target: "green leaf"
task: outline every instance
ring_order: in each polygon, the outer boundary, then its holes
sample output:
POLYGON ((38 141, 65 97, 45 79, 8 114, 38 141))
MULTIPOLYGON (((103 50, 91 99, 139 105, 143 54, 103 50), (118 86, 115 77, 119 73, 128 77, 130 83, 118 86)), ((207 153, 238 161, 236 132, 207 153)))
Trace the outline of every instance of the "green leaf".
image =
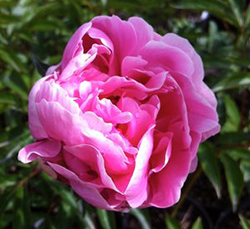
POLYGON ((211 53, 213 49, 215 44, 216 44, 216 39, 219 39, 217 38, 219 33, 218 30, 218 25, 213 21, 209 21, 209 25, 208 30, 209 34, 208 39, 208 49, 211 53))
POLYGON ((245 160, 249 160, 250 162, 250 151, 245 149, 229 149, 231 150, 227 150, 225 153, 227 154, 235 160, 236 160, 236 161, 241 159, 245 160))
POLYGON ((239 215, 239 216, 241 223, 243 229, 250 229, 250 221, 246 219, 246 218, 241 215, 239 215))
MULTIPOLYGON (((0 26, 2 25, 6 25, 18 22, 19 20, 20 22, 20 18, 16 16, 10 15, 0 12, 0 26)), ((1 6, 1 2, 0 0, 0 4, 1 6)))
POLYGON ((28 206, 29 200, 25 194, 25 188, 22 186, 18 186, 16 192, 14 208, 13 223, 13 229, 23 229, 30 228, 29 213, 29 204, 28 206))
POLYGON ((140 223, 142 227, 142 229, 150 229, 151 227, 148 219, 149 217, 147 213, 147 210, 136 209, 132 209, 131 208, 130 213, 133 215, 137 218, 140 223))
POLYGON ((84 222, 85 228, 92 229, 96 229, 94 222, 94 218, 93 220, 88 212, 87 211, 84 217, 84 222))
POLYGON ((224 79, 216 85, 215 86, 213 89, 214 92, 218 92, 231 89, 243 87, 250 86, 250 74, 248 73, 237 73, 239 74, 228 77, 224 79))
POLYGON ((200 217, 198 217, 192 226, 192 229, 203 229, 202 222, 202 221, 200 217))
POLYGON ((18 152, 21 148, 30 143, 31 143, 32 139, 32 138, 28 129, 23 129, 23 133, 22 133, 17 137, 14 139, 12 139, 12 145, 10 145, 9 149, 4 157, 5 158, 0 158, 0 165, 3 164, 5 164, 9 159, 13 157, 14 154, 18 152))
POLYGON ((59 192, 64 201, 75 210, 78 210, 78 207, 77 200, 72 192, 64 190, 65 189, 61 189, 59 192))
POLYGON ((101 0, 102 5, 105 6, 107 5, 107 1, 109 0, 101 0))
POLYGON ((16 60, 15 60, 13 55, 12 55, 7 51, 1 48, 0 49, 0 59, 8 64, 12 67, 18 72, 22 71, 20 69, 20 68, 17 63, 16 60))
POLYGON ((7 175, 0 177, 0 190, 2 191, 9 187, 13 186, 15 185, 17 181, 16 181, 15 177, 11 176, 5 176, 7 175))
POLYGON ((8 104, 12 104, 12 105, 16 103, 16 97, 13 95, 9 93, 4 92, 0 92, 0 103, 8 104))
POLYGON ((0 8, 9 7, 9 6, 13 6, 13 2, 6 0, 1 0, 0 3, 0 8))
POLYGON ((139 10, 140 6, 140 5, 135 2, 136 1, 132 2, 116 0, 109 1, 111 0, 109 0, 107 4, 107 8, 113 8, 120 9, 121 7, 127 10, 134 11, 139 10))
POLYGON ((207 11, 216 16, 224 21, 224 20, 233 25, 237 27, 238 25, 237 20, 236 22, 235 18, 230 9, 226 4, 220 1, 212 0, 209 1, 205 0, 183 0, 179 2, 172 5, 174 8, 181 9, 193 10, 202 11, 207 11))
POLYGON ((250 4, 249 4, 247 9, 246 12, 245 25, 244 24, 245 29, 250 30, 250 4))
MULTIPOLYGON (((246 68, 250 68, 250 63, 249 58, 241 56, 240 57, 230 56, 225 56, 225 61, 229 62, 228 63, 228 64, 232 64, 238 66, 240 66, 246 68)), ((238 72, 237 74, 241 75, 242 74, 248 74, 245 72, 238 72)))
POLYGON ((95 225, 94 220, 91 216, 90 211, 86 206, 89 206, 86 204, 85 214, 83 214, 82 205, 82 201, 78 202, 77 199, 71 190, 65 190, 65 188, 62 184, 55 180, 47 174, 43 173, 42 176, 43 180, 58 194, 62 197, 62 199, 65 203, 66 204, 70 206, 79 220, 83 228, 95 229, 96 228, 95 225))
POLYGON ((243 174, 244 180, 244 181, 246 184, 248 190, 250 193, 250 160, 242 160, 240 164, 240 168, 243 174))
POLYGON ((28 29, 31 31, 42 31, 55 30, 60 28, 61 26, 62 28, 61 24, 57 23, 55 22, 57 21, 46 21, 42 20, 44 21, 34 21, 34 22, 27 25, 26 24, 26 28, 28 25, 28 29))
POLYGON ((216 157, 216 151, 214 147, 210 144, 209 143, 205 143, 199 146, 198 155, 201 166, 203 170, 209 179, 213 186, 215 190, 218 197, 219 199, 221 196, 221 181, 219 167, 218 161, 216 157))
POLYGON ((166 221, 166 225, 168 229, 181 229, 181 226, 179 222, 174 218, 168 215, 167 214, 166 221))
POLYGON ((242 28, 243 24, 243 9, 242 4, 243 6, 242 0, 228 0, 229 4, 231 9, 234 14, 236 20, 237 20, 239 28, 242 28))
POLYGON ((97 215, 101 224, 104 229, 114 229, 116 228, 115 219, 114 213, 110 211, 107 211, 102 209, 98 209, 96 210, 97 214, 97 215))
POLYGON ((13 202, 13 198, 12 198, 15 193, 16 189, 16 185, 15 187, 11 187, 4 190, 4 191, 0 196, 0 221, 2 221, 4 214, 4 213, 6 209, 10 203, 11 202, 13 202))
MULTIPOLYGON (((55 226, 53 221, 48 217, 47 216, 47 220, 43 223, 43 225, 42 229, 57 229, 56 226, 55 226)), ((39 229, 41 228, 39 227, 38 227, 39 229)))
POLYGON ((226 122, 222 128, 222 132, 233 132, 238 130, 240 125, 240 114, 237 107, 236 103, 227 95, 225 95, 224 98, 225 106, 226 110, 227 118, 226 122))
POLYGON ((51 2, 53 3, 49 3, 41 5, 42 6, 38 5, 37 4, 30 8, 28 7, 23 9, 23 12, 21 9, 21 13, 23 16, 21 21, 22 27, 23 28, 30 24, 28 23, 33 23, 40 20, 41 19, 46 22, 51 15, 60 15, 63 9, 62 6, 64 5, 57 2, 51 2))
POLYGON ((230 157, 224 153, 222 154, 221 155, 221 160, 224 166, 226 175, 228 189, 230 197, 233 207, 233 211, 236 211, 237 206, 244 183, 243 180, 243 176, 238 163, 235 161, 230 157))
POLYGON ((6 86, 13 90, 13 92, 14 92, 21 96, 21 97, 27 101, 28 99, 28 89, 26 84, 23 78, 19 75, 14 74, 9 75, 11 76, 6 75, 4 79, 4 82, 6 86))
POLYGON ((223 147, 225 145, 235 145, 239 144, 246 143, 250 140, 250 133, 234 132, 230 132, 226 133, 222 133, 216 137, 216 144, 218 144, 222 146, 223 147))
POLYGON ((54 228, 66 229, 70 228, 70 226, 73 221, 73 219, 76 219, 76 210, 70 205, 66 202, 65 201, 61 201, 60 206, 58 206, 59 210, 57 214, 56 215, 55 220, 53 220, 54 223, 52 224, 56 227, 54 228))
POLYGON ((5 214, 4 218, 0 221, 0 228, 9 228, 9 225, 11 225, 12 219, 12 215, 10 214, 5 214))

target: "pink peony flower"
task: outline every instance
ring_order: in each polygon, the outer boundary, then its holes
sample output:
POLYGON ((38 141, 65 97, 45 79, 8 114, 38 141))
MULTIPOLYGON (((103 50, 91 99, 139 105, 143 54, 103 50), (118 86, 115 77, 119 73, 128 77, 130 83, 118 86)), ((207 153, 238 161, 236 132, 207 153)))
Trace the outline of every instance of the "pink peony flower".
POLYGON ((29 122, 31 133, 37 141, 21 149, 17 158, 25 164, 37 159, 42 160, 54 176, 71 186, 73 190, 87 202, 97 207, 112 210, 121 211, 129 208, 133 208, 153 206, 161 208, 169 207, 179 200, 181 189, 189 173, 195 169, 197 161, 197 150, 199 143, 218 132, 220 128, 216 111, 216 99, 213 93, 203 82, 204 73, 201 59, 187 40, 171 33, 161 36, 155 32, 150 25, 140 18, 134 17, 125 22, 116 16, 110 17, 100 16, 81 26, 71 38, 64 51, 62 61, 56 66, 52 66, 44 77, 35 84, 30 93, 29 100, 29 122))

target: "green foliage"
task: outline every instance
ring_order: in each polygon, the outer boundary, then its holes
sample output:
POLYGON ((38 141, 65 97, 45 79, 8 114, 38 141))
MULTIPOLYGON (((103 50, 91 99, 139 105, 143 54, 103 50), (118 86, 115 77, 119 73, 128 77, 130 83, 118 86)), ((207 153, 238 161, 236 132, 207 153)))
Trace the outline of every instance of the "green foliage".
POLYGON ((236 209, 240 196, 243 186, 243 176, 238 164, 238 163, 228 156, 229 155, 222 154, 221 158, 224 166, 225 168, 226 177, 227 179, 228 189, 233 206, 233 210, 236 211, 236 209))
POLYGON ((149 221, 150 217, 149 219, 149 214, 147 210, 146 209, 142 210, 138 209, 131 209, 130 213, 136 217, 140 223, 142 228, 143 229, 150 229, 151 227, 149 221))
POLYGON ((106 229, 115 229, 116 227, 114 215, 114 213, 110 211, 106 211, 101 209, 97 209, 97 214, 103 228, 106 229))
POLYGON ((239 217, 240 217, 241 224, 243 229, 250 229, 250 221, 248 220, 244 217, 240 215, 239 217))
POLYGON ((221 179, 220 175, 218 159, 216 157, 216 150, 212 145, 208 143, 204 143, 199 147, 199 151, 198 154, 201 165, 204 172, 208 177, 215 189, 216 193, 219 199, 221 196, 221 179))
POLYGON ((192 229, 203 229, 202 222, 201 218, 197 218, 197 219, 192 226, 192 229))
MULTIPOLYGON (((244 229, 249 228, 249 221, 243 215, 247 214, 242 206, 245 200, 249 199, 250 187, 250 91, 250 63, 249 59, 250 51, 250 5, 248 0, 182 0, 178 1, 168 0, 155 1, 149 0, 60 0, 0 0, 0 7, 0 166, 0 228, 39 228, 50 229, 58 228, 62 229, 75 228, 102 228, 106 229, 123 228, 180 228, 185 224, 189 228, 206 228, 209 222, 209 214, 215 215, 211 206, 215 206, 222 211, 216 216, 216 220, 220 221, 231 201, 236 218, 234 224, 235 229, 240 223, 244 229), (186 182, 180 202, 171 209, 156 210, 152 208, 145 210, 133 209, 128 213, 115 213, 93 208, 79 198, 66 186, 56 181, 41 170, 37 163, 25 165, 18 162, 16 157, 18 151, 25 145, 33 141, 29 133, 27 116, 28 104, 28 94, 35 81, 45 74, 47 67, 59 62, 64 48, 68 40, 77 27, 98 14, 117 14, 121 17, 126 19, 131 16, 140 16, 150 23, 159 33, 174 32, 190 40, 204 61, 205 73, 205 82, 215 91, 218 101, 218 110, 222 129, 221 133, 200 146, 198 155, 200 166, 196 174, 186 182), (209 12, 209 18, 205 20, 200 19, 200 14, 204 11, 209 12), (206 207, 206 197, 209 201, 213 197, 213 202, 206 207), (220 200, 213 196, 213 188, 220 200), (195 197, 195 201, 191 202, 189 196, 195 197)), ((224 222, 224 228, 229 228, 226 221, 230 221, 229 216, 224 222)))
POLYGON ((239 130, 240 124, 240 114, 237 107, 236 103, 228 96, 224 96, 224 100, 226 112, 226 121, 224 124, 223 129, 222 127, 222 132, 236 132, 239 130))
POLYGON ((166 218, 166 225, 168 229, 181 229, 181 226, 179 222, 174 218, 168 215, 166 218))

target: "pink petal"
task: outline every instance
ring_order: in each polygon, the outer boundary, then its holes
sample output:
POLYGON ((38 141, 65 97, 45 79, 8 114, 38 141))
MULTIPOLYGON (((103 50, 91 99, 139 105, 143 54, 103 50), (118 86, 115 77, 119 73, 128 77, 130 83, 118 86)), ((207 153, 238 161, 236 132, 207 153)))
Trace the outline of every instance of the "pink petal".
POLYGON ((171 72, 172 71, 180 72, 181 73, 185 75, 190 76, 193 74, 194 70, 193 63, 189 56, 184 52, 180 49, 166 44, 162 42, 150 41, 141 50, 139 54, 139 55, 143 56, 141 57, 148 62, 148 67, 161 67, 166 70, 171 72))
POLYGON ((170 89, 168 93, 159 94, 159 99, 160 97, 161 104, 168 104, 165 106, 161 106, 158 116, 157 121, 157 130, 164 132, 173 132, 175 136, 173 140, 179 141, 179 145, 181 147, 186 148, 190 147, 191 139, 189 136, 189 132, 188 117, 187 109, 184 97, 180 88, 173 78, 169 77, 166 78, 165 87, 170 89))
MULTIPOLYGON (((149 113, 147 110, 150 105, 146 106, 139 106, 139 104, 134 100, 128 97, 126 97, 121 99, 121 101, 118 106, 120 107, 122 111, 127 111, 134 115, 133 116, 131 120, 128 124, 125 124, 127 129, 125 133, 124 134, 131 143, 132 145, 137 146, 137 145, 142 137, 146 132, 151 125, 155 123, 154 117, 151 115, 155 112, 154 111, 149 113), (142 108, 144 107, 145 109, 142 108)), ((156 108, 152 106, 151 109, 155 110, 158 108, 156 108)))
POLYGON ((108 203, 100 193, 100 191, 96 188, 94 184, 92 185, 89 183, 84 182, 80 180, 76 174, 60 165, 51 163, 48 163, 56 172, 69 180, 70 185, 74 191, 86 201, 91 204, 97 207, 102 208, 108 210, 114 210, 113 208, 116 206, 110 206, 108 203))
POLYGON ((68 151, 72 156, 70 157, 73 159, 66 160, 67 165, 73 164, 70 167, 72 171, 77 171, 75 170, 81 171, 77 173, 78 175, 82 174, 82 176, 86 176, 86 174, 90 168, 97 173, 98 177, 100 177, 101 182, 101 186, 105 185, 104 186, 112 189, 118 191, 109 175, 107 173, 105 167, 105 162, 100 152, 94 147, 90 145, 84 144, 80 144, 82 145, 78 145, 70 147, 65 146, 64 148, 67 152, 65 154, 66 156, 68 151), (76 159, 81 162, 80 167, 74 165, 71 161, 73 161, 76 159), (86 169, 86 171, 84 171, 84 166, 86 169))
POLYGON ((129 75, 130 71, 135 70, 143 70, 146 65, 147 65, 147 61, 143 60, 141 57, 137 57, 127 56, 123 59, 121 70, 121 75, 125 76, 128 75, 129 75))
MULTIPOLYGON (((167 44, 169 45, 180 49, 188 55, 192 61, 193 62, 194 70, 191 76, 192 81, 195 82, 195 85, 200 85, 200 84, 204 77, 204 70, 201 58, 200 57, 196 52, 192 46, 187 39, 181 37, 177 35, 172 33, 168 33, 163 37, 163 41, 167 44)), ((185 74, 188 76, 189 76, 189 74, 185 74)))
POLYGON ((202 82, 200 86, 200 88, 198 88, 198 91, 202 96, 203 97, 207 100, 214 109, 216 109, 217 105, 217 101, 215 95, 211 89, 203 82, 202 82))
POLYGON ((150 159, 150 169, 149 175, 151 175, 153 173, 157 173, 164 169, 168 162, 170 158, 172 150, 172 140, 173 134, 171 133, 160 133, 156 134, 155 132, 154 137, 154 143, 156 144, 158 140, 158 144, 156 146, 150 159))
POLYGON ((65 144, 70 145, 85 143, 92 144, 96 146, 103 154, 104 157, 108 164, 106 165, 110 172, 120 172, 127 169, 126 161, 126 157, 123 152, 121 148, 105 137, 102 132, 107 131, 106 126, 98 117, 93 114, 87 113, 84 115, 73 114, 68 111, 61 106, 58 102, 48 102, 44 99, 39 103, 37 103, 37 107, 39 119, 46 131, 50 138, 60 141, 63 141, 65 144), (116 162, 114 167, 113 161, 116 162))
POLYGON ((97 54, 97 52, 95 52, 92 54, 85 54, 81 52, 79 54, 73 57, 69 60, 67 64, 62 70, 60 76, 60 80, 63 81, 67 80, 67 79, 73 75, 75 71, 82 71, 96 58, 97 54))
POLYGON ((191 156, 189 150, 179 150, 174 147, 169 161, 166 167, 158 173, 154 173, 149 177, 150 191, 149 198, 147 204, 153 206, 161 208, 165 208, 173 205, 179 200, 180 196, 180 192, 183 185, 189 173, 191 156))
POLYGON ((159 34, 155 32, 154 32, 153 36, 153 40, 158 41, 162 41, 162 39, 163 37, 159 34))
POLYGON ((130 122, 132 118, 132 114, 129 112, 123 112, 109 100, 104 98, 100 100, 97 97, 95 101, 93 104, 93 109, 98 116, 102 117, 105 121, 106 122, 113 123, 111 124, 115 125, 119 123, 126 123, 130 122))
POLYGON ((45 100, 48 102, 57 102, 64 108, 70 112, 75 114, 79 114, 82 112, 81 111, 77 103, 70 97, 69 97, 68 93, 53 80, 49 80, 51 81, 44 82, 41 86, 39 91, 38 91, 36 95, 35 102, 38 103, 42 100, 44 99, 45 100))
POLYGON ((129 22, 121 20, 121 19, 115 16, 109 17, 103 16, 99 16, 101 17, 95 17, 92 21, 94 29, 95 28, 100 30, 106 34, 110 39, 114 46, 114 50, 113 55, 110 60, 110 66, 109 73, 110 75, 119 74, 120 72, 120 68, 122 61, 123 60, 125 56, 129 56, 134 50, 137 42, 137 38, 133 27, 129 22))
POLYGON ((206 84, 202 81, 204 77, 204 70, 201 58, 200 57, 196 52, 188 40, 177 35, 176 34, 168 33, 163 37, 163 41, 167 44, 181 49, 182 50, 192 59, 194 67, 194 71, 191 77, 191 80, 194 84, 194 86, 198 92, 202 94, 202 96, 206 98, 207 101, 211 104, 213 108, 216 108, 216 99, 211 89, 208 88, 206 84))
POLYGON ((151 77, 149 81, 144 85, 132 79, 128 79, 124 77, 116 76, 110 77, 101 87, 102 91, 103 89, 102 95, 112 94, 120 92, 121 95, 124 90, 125 95, 129 97, 136 98, 139 100, 143 100, 147 97, 149 92, 153 92, 158 90, 162 87, 165 82, 166 75, 165 71, 151 77))
MULTIPOLYGON (((190 129, 195 132, 203 134, 202 140, 204 140, 211 136, 219 132, 220 127, 218 123, 218 115, 213 105, 207 99, 207 97, 205 97, 196 90, 193 85, 188 78, 184 76, 174 72, 174 77, 182 89, 183 94, 184 94, 188 112, 188 118, 190 129)), ((213 94, 212 98, 210 95, 210 98, 216 101, 213 94)))
POLYGON ((31 131, 32 136, 37 139, 43 139, 48 137, 47 133, 46 132, 40 122, 38 116, 36 108, 36 102, 35 104, 36 96, 37 94, 40 89, 41 85, 43 85, 44 82, 53 77, 50 75, 45 77, 44 77, 37 81, 33 87, 29 95, 29 107, 28 111, 29 119, 29 127, 31 131))
POLYGON ((199 145, 201 142, 202 134, 192 131, 190 131, 190 135, 192 139, 191 145, 190 148, 191 156, 193 160, 197 155, 199 145))
POLYGON ((88 34, 91 38, 95 39, 99 39, 103 45, 104 45, 110 49, 112 51, 114 51, 114 47, 112 42, 107 34, 102 31, 102 30, 94 28, 93 26, 88 32, 88 34))
POLYGON ((191 162, 189 173, 191 173, 195 172, 196 169, 198 165, 198 156, 195 156, 191 162))
POLYGON ((81 116, 88 124, 89 128, 100 132, 104 134, 105 134, 109 133, 112 129, 113 125, 110 123, 106 123, 102 118, 97 116, 94 112, 86 111, 88 112, 84 112, 81 116))
POLYGON ((60 152, 61 148, 61 143, 56 141, 44 140, 27 145, 19 151, 18 158, 18 160, 24 163, 28 163, 38 158, 41 158, 46 160, 48 158, 52 158, 56 156, 60 152))
POLYGON ((62 65, 62 69, 64 69, 72 59, 77 53, 76 54, 78 47, 83 45, 81 44, 83 36, 87 33, 87 31, 91 28, 92 24, 90 21, 89 23, 83 24, 73 35, 67 45, 64 51, 62 60, 61 65, 62 65))
POLYGON ((137 39, 137 43, 135 49, 135 55, 138 54, 139 50, 151 40, 153 39, 154 32, 152 27, 142 19, 138 17, 132 17, 130 18, 129 18, 128 22, 132 24, 136 33, 137 39))
POLYGON ((83 138, 82 131, 84 129, 88 129, 88 125, 80 115, 71 113, 60 105, 58 102, 48 102, 42 98, 41 102, 37 103, 36 107, 39 119, 42 125, 49 137, 55 140, 59 141, 63 141, 67 144, 78 144, 83 142, 83 138))
POLYGON ((138 207, 143 204, 143 202, 147 199, 148 195, 147 187, 148 185, 147 174, 148 168, 148 164, 150 157, 152 153, 153 145, 153 136, 154 126, 151 126, 142 138, 139 147, 138 155, 137 155, 135 163, 135 168, 132 176, 125 193, 128 202, 130 206, 134 208, 138 207))
POLYGON ((190 171, 189 172, 191 173, 195 171, 197 167, 198 163, 198 159, 197 154, 199 145, 201 142, 202 135, 199 133, 195 133, 197 132, 190 131, 190 133, 192 140, 190 148, 191 157, 192 159, 190 167, 190 171))

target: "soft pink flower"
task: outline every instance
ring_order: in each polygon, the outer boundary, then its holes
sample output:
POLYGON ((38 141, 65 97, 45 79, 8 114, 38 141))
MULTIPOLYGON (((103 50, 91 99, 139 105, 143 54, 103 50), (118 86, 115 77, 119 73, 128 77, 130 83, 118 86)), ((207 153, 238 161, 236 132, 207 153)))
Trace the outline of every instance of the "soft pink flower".
POLYGON ((57 66, 53 66, 48 70, 47 75, 38 81, 31 90, 29 98, 29 121, 31 133, 37 141, 23 148, 19 153, 18 159, 25 164, 39 158, 59 179, 63 178, 84 200, 97 207, 119 211, 131 208, 154 206, 161 208, 169 207, 179 200, 181 189, 189 173, 195 169, 197 161, 197 149, 200 142, 217 133, 220 128, 216 111, 216 100, 214 94, 203 82, 204 73, 201 59, 187 40, 171 33, 161 36, 155 32, 150 25, 140 18, 134 17, 125 22, 116 16, 110 17, 100 16, 81 26, 71 38, 64 51, 62 60, 57 66))

